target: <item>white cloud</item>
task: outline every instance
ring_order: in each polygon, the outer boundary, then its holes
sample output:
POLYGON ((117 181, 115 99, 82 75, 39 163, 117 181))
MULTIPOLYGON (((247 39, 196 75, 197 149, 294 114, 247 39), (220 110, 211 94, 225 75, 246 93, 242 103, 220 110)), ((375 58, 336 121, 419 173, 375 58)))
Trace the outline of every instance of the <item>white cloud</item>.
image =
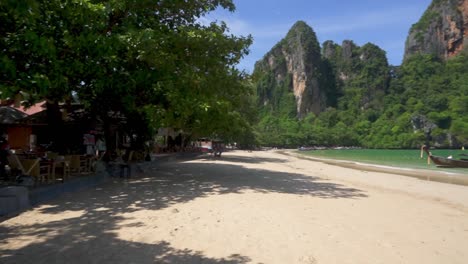
POLYGON ((242 69, 246 69, 252 71, 254 62, 258 60, 279 41, 285 36, 293 24, 298 20, 303 20, 311 26, 317 34, 319 42, 329 39, 350 39, 357 40, 359 37, 362 41, 375 43, 388 52, 386 53, 391 63, 397 64, 404 49, 404 34, 397 39, 388 39, 388 30, 400 30, 401 27, 408 27, 413 23, 417 22, 421 13, 420 8, 415 6, 409 6, 402 8, 397 8, 382 10, 361 10, 361 12, 349 13, 345 13, 338 16, 325 16, 307 17, 299 17, 294 20, 278 15, 261 20, 254 18, 245 19, 241 18, 235 13, 231 13, 223 10, 219 10, 210 13, 205 17, 199 19, 204 23, 209 23, 215 21, 224 21, 232 34, 244 36, 252 35, 254 39, 254 43, 250 48, 251 52, 238 66, 242 69))
POLYGON ((245 36, 249 34, 251 34, 250 31, 250 26, 246 21, 239 19, 225 19, 227 20, 223 20, 227 25, 229 29, 230 33, 234 34, 235 35, 241 35, 245 36))
MULTIPOLYGON (((420 10, 412 8, 393 9, 382 11, 364 11, 358 14, 347 14, 339 16, 329 17, 307 18, 303 19, 312 27, 317 34, 324 35, 343 33, 348 33, 358 31, 378 29, 384 32, 386 26, 393 27, 400 25, 405 25, 413 23, 411 20, 415 20, 415 16, 420 10)), ((253 24, 247 20, 241 19, 230 13, 222 13, 214 12, 204 19, 207 21, 225 21, 232 34, 246 36, 251 34, 255 40, 264 39, 280 39, 284 37, 290 28, 296 21, 286 21, 278 19, 278 21, 260 25, 258 24, 253 24)))
POLYGON ((405 25, 412 22, 408 20, 414 20, 415 15, 419 10, 412 8, 401 8, 399 9, 393 9, 382 11, 370 11, 357 14, 348 14, 337 17, 324 17, 316 19, 308 19, 308 23, 319 33, 324 34, 328 34, 361 30, 380 29, 384 31, 386 26, 405 25))
POLYGON ((246 21, 239 19, 227 17, 211 16, 206 16, 198 19, 199 22, 204 25, 207 25, 213 22, 220 22, 222 21, 226 23, 228 27, 230 33, 234 34, 235 35, 242 35, 244 36, 252 33, 249 30, 250 26, 249 25, 246 21))
POLYGON ((206 25, 212 22, 217 21, 224 21, 227 25, 229 29, 229 32, 235 35, 246 36, 250 34, 255 38, 270 38, 283 37, 287 32, 292 25, 292 24, 273 25, 263 26, 259 25, 255 25, 250 22, 246 20, 239 18, 233 14, 222 11, 216 11, 206 15, 205 17, 199 18, 199 20, 201 23, 206 25))

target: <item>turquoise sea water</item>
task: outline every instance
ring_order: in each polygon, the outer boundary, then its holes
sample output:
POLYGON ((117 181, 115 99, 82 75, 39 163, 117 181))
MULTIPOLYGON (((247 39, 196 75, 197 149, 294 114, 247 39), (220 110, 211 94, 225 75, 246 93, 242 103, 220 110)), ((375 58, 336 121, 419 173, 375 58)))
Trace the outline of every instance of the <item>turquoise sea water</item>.
MULTIPOLYGON (((431 166, 427 164, 427 156, 426 152, 423 159, 420 158, 420 150, 398 150, 376 149, 353 149, 347 150, 345 149, 341 150, 327 149, 325 150, 298 151, 299 154, 307 155, 322 158, 355 161, 365 163, 389 166, 416 169, 425 169, 450 172, 456 173, 467 174, 468 176, 468 169, 462 168, 440 168, 431 162, 431 166)), ((460 158, 459 154, 468 154, 468 150, 462 151, 463 150, 433 149, 431 151, 433 155, 438 156, 447 157, 451 155, 454 158, 460 158)))

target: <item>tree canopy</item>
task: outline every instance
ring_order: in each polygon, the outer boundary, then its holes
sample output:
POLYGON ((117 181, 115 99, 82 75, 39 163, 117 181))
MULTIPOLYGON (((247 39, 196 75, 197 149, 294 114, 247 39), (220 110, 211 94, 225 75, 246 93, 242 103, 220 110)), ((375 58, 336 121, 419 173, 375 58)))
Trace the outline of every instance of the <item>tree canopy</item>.
POLYGON ((30 94, 30 103, 44 98, 53 103, 66 101, 76 97, 91 112, 104 118, 110 110, 131 117, 131 124, 137 122, 141 124, 141 133, 157 127, 166 126, 189 129, 206 134, 229 130, 230 124, 224 120, 234 120, 241 125, 246 123, 238 113, 245 96, 251 91, 244 73, 234 67, 247 52, 252 41, 251 37, 235 36, 229 33, 227 25, 223 22, 201 23, 199 18, 219 7, 233 11, 235 7, 231 0, 190 0, 186 1, 172 0, 113 0, 109 1, 83 0, 60 1, 24 0, 18 1, 8 0, 0 2, 0 51, 0 87, 3 97, 10 97, 21 91, 30 94))

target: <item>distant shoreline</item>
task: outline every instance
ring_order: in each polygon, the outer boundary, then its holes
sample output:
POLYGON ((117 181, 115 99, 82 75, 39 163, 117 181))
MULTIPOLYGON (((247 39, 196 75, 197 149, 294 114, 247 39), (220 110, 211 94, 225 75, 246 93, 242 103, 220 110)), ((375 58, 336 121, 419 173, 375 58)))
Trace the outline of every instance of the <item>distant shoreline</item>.
POLYGON ((293 156, 298 158, 321 162, 326 164, 355 169, 376 172, 395 174, 417 178, 422 180, 431 181, 461 185, 468 186, 468 176, 460 173, 445 172, 439 171, 434 171, 421 169, 405 168, 382 165, 378 165, 354 161, 312 157, 290 151, 281 150, 277 152, 287 155, 293 156))

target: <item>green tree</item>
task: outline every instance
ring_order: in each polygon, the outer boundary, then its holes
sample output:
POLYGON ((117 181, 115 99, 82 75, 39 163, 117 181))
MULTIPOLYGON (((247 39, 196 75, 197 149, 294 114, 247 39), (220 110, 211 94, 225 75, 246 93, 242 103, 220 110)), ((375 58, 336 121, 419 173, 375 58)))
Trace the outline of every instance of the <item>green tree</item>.
MULTIPOLYGON (((23 1, 0 1, 0 34, 1 63, 0 68, 2 97, 9 97, 21 91, 29 93, 31 102, 46 98, 51 106, 70 99, 75 93, 88 110, 103 119, 106 127, 110 126, 109 112, 120 113, 128 118, 136 116, 141 125, 138 134, 148 135, 151 127, 170 126, 181 128, 207 127, 207 133, 229 128, 228 123, 223 121, 224 127, 208 127, 204 125, 238 117, 240 104, 235 100, 242 100, 246 89, 242 88, 244 75, 233 67, 247 52, 252 37, 239 37, 229 34, 226 24, 222 23, 201 24, 197 19, 219 7, 234 11, 234 5, 231 0, 151 1, 147 0, 135 1, 131 0, 95 1, 88 0, 60 1, 23 0, 23 1)), ((55 123, 60 123, 60 119, 55 117, 55 123)))

